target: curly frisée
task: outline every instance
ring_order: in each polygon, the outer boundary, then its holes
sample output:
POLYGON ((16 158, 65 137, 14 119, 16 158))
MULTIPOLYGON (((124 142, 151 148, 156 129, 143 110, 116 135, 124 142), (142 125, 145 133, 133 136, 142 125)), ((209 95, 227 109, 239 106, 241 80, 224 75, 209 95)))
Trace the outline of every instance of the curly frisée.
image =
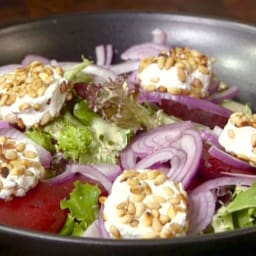
POLYGON ((62 62, 35 55, 27 55, 20 64, 1 67, 0 82, 0 224, 70 236, 121 239, 169 239, 212 232, 215 233, 254 226, 256 222, 256 171, 256 114, 247 106, 234 100, 239 94, 239 88, 220 81, 214 72, 215 58, 190 47, 169 47, 166 33, 160 29, 154 29, 152 41, 133 45, 120 54, 122 62, 113 64, 115 46, 110 44, 95 46, 95 59, 90 60, 83 56, 81 63, 62 62))

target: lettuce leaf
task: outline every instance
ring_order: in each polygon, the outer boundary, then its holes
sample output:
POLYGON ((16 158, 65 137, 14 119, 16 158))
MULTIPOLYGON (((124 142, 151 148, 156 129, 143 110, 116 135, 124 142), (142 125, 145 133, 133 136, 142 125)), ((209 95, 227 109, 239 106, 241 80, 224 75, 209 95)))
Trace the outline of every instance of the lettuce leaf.
POLYGON ((232 230, 239 228, 251 227, 256 225, 256 183, 247 189, 240 189, 238 188, 235 192, 234 198, 228 205, 220 207, 213 219, 212 226, 215 232, 227 231, 232 230))
POLYGON ((95 113, 90 110, 88 106, 86 101, 81 101, 74 106, 74 116, 81 122, 86 125, 90 125, 91 130, 94 138, 92 143, 90 146, 90 154, 85 154, 80 156, 80 162, 85 163, 91 163, 95 162, 102 163, 116 163, 116 160, 119 155, 120 151, 124 149, 127 145, 130 136, 133 130, 121 128, 114 124, 104 120, 95 113))
POLYGON ((85 126, 73 117, 70 113, 66 111, 64 115, 57 119, 55 121, 44 127, 44 131, 48 132, 56 141, 56 148, 57 152, 63 152, 64 159, 78 160, 81 155, 90 153, 90 146, 93 141, 93 134, 90 128, 85 126))
POLYGON ((24 133, 31 139, 35 142, 40 145, 46 149, 51 152, 54 152, 55 150, 52 139, 52 136, 46 132, 42 131, 44 130, 35 129, 37 128, 33 128, 29 130, 24 131, 26 132, 24 133))
POLYGON ((83 70, 84 69, 88 66, 94 63, 83 57, 82 58, 82 62, 80 63, 74 67, 70 69, 65 71, 64 76, 65 78, 71 82, 75 83, 84 82, 91 82, 93 81, 92 77, 87 74, 84 73, 83 70))
POLYGON ((84 184, 76 180, 74 189, 70 195, 70 199, 61 201, 60 206, 62 210, 68 209, 69 213, 66 221, 60 233, 60 234, 65 235, 80 236, 96 219, 98 215, 99 209, 98 200, 101 192, 98 186, 87 184, 89 183, 84 184))

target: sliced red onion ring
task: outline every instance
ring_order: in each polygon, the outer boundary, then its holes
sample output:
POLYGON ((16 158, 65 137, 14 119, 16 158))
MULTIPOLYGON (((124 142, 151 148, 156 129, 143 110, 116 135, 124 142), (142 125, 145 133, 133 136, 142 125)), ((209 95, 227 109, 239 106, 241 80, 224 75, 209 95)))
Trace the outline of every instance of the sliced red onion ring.
POLYGON ((230 88, 220 92, 216 92, 210 95, 207 99, 215 103, 221 103, 223 100, 232 99, 237 96, 238 96, 240 89, 237 87, 230 87, 230 88))
POLYGON ((210 95, 216 92, 219 86, 220 82, 220 81, 216 79, 211 79, 210 84, 208 91, 210 95))
POLYGON ((103 174, 111 181, 113 182, 117 176, 121 173, 121 169, 119 165, 111 164, 91 164, 91 166, 95 168, 103 174))
POLYGON ((152 42, 157 44, 166 45, 167 41, 167 36, 166 32, 158 28, 157 28, 152 31, 152 35, 153 37, 152 42))
POLYGON ((34 61, 39 61, 44 64, 49 64, 50 62, 51 61, 47 58, 40 55, 33 54, 29 54, 28 56, 27 54, 21 62, 21 65, 25 66, 30 64, 34 61))
POLYGON ((103 45, 99 45, 95 47, 96 63, 97 65, 101 66, 105 65, 106 54, 105 53, 105 46, 103 45))
MULTIPOLYGON (((185 152, 182 150, 170 147, 168 148, 163 148, 156 151, 151 154, 148 155, 141 160, 135 165, 135 169, 148 169, 153 166, 162 162, 171 161, 171 168, 168 170, 167 175, 171 180, 175 181, 179 181, 172 177, 173 176, 178 173, 182 171, 185 166, 187 160, 187 156, 185 152)), ((158 168, 161 169, 161 166, 158 168)))
POLYGON ((142 90, 139 96, 139 102, 143 103, 145 102, 152 103, 156 103, 167 113, 175 116, 180 117, 184 120, 189 120, 206 125, 212 128, 216 125, 224 127, 228 119, 232 112, 229 110, 223 107, 213 103, 207 100, 194 98, 182 95, 173 95, 168 93, 154 92, 150 92, 142 90))
POLYGON ((111 71, 118 75, 125 74, 135 71, 137 71, 139 66, 139 62, 136 60, 132 60, 134 61, 129 61, 118 64, 112 65, 108 67, 111 71))
POLYGON ((46 168, 50 168, 52 160, 52 156, 51 156, 50 152, 49 152, 38 144, 37 144, 26 136, 25 134, 21 132, 16 129, 10 127, 8 128, 4 128, 0 129, 0 136, 5 136, 13 138, 15 140, 23 140, 30 144, 34 145, 39 155, 40 160, 42 164, 46 168))
POLYGON ((15 64, 8 64, 10 65, 5 65, 0 67, 0 76, 4 74, 10 73, 15 71, 17 68, 22 67, 21 65, 15 64))
POLYGON ((255 179, 251 177, 220 177, 218 178, 212 179, 205 182, 193 189, 193 190, 188 194, 192 196, 212 190, 225 186, 229 186, 233 185, 240 186, 251 186, 255 181, 256 183, 256 176, 255 179))
POLYGON ((255 175, 242 173, 234 172, 223 172, 225 171, 222 172, 220 173, 226 176, 236 177, 239 178, 239 177, 242 178, 249 178, 255 180, 256 180, 256 173, 255 175))
POLYGON ((96 168, 90 165, 70 164, 68 164, 65 171, 61 174, 50 179, 46 180, 46 182, 53 184, 59 183, 71 178, 72 177, 76 174, 80 174, 86 178, 99 182, 106 190, 109 194, 112 186, 112 182, 101 172, 96 168))
POLYGON ((128 82, 132 84, 137 84, 139 82, 138 75, 138 71, 133 71, 128 77, 128 82))
POLYGON ((202 142, 200 134, 196 130, 188 129, 182 134, 182 135, 180 139, 176 141, 173 145, 181 149, 186 153, 187 157, 184 168, 179 172, 172 173, 171 178, 177 181, 181 181, 185 188, 186 187, 187 187, 196 173, 201 159, 203 148, 202 142))
POLYGON ((241 186, 250 186, 256 181, 256 177, 252 178, 252 177, 222 177, 207 181, 197 187, 189 193, 189 202, 190 208, 189 217, 190 221, 189 234, 197 234, 203 231, 210 224, 215 213, 216 201, 216 197, 214 193, 213 195, 214 190, 218 189, 222 187, 234 185, 241 186))
POLYGON ((108 45, 99 45, 95 47, 96 63, 97 65, 102 66, 109 66, 111 64, 113 57, 114 51, 113 53, 113 48, 111 44, 106 44, 108 45))
POLYGON ((216 201, 216 197, 214 193, 210 191, 206 191, 205 193, 193 195, 191 197, 189 194, 189 219, 190 221, 188 234, 192 235, 193 234, 198 234, 205 230, 212 221, 213 217, 215 213, 216 201))
POLYGON ((82 237, 96 238, 100 238, 102 237, 99 230, 99 220, 95 220, 86 230, 81 236, 82 237))
POLYGON ((77 65, 81 63, 79 62, 58 62, 58 66, 59 64, 65 72, 66 71, 73 68, 77 65))
POLYGON ((103 206, 102 204, 100 209, 98 218, 99 222, 99 231, 100 237, 105 238, 110 238, 110 236, 105 228, 103 217, 104 204, 103 206))
POLYGON ((208 143, 209 144, 217 146, 215 147, 220 147, 220 145, 218 141, 218 137, 214 132, 214 131, 208 128, 203 128, 200 132, 202 139, 208 143))
POLYGON ((192 127, 192 124, 189 122, 182 122, 178 124, 171 124, 156 128, 146 133, 143 133, 138 136, 134 138, 133 142, 121 153, 121 164, 124 169, 130 169, 134 167, 138 158, 144 157, 161 148, 169 147, 175 141, 179 138, 184 130, 192 127))
POLYGON ((2 120, 0 120, 0 129, 5 128, 9 128, 10 127, 9 122, 2 120))
POLYGON ((190 122, 179 122, 181 123, 174 124, 170 124, 160 127, 154 129, 146 133, 143 133, 136 137, 134 141, 131 145, 131 150, 139 156, 141 157, 153 152, 153 151, 162 147, 167 147, 177 140, 186 129, 192 128, 192 123, 190 122))
POLYGON ((183 122, 183 123, 167 125, 154 129, 149 132, 139 135, 121 154, 121 164, 124 169, 141 168, 146 168, 157 165, 157 164, 162 162, 171 161, 171 168, 168 175, 172 180, 182 182, 185 187, 187 187, 198 169, 202 153, 202 141, 199 133, 195 130, 191 129, 191 122, 183 122), (141 160, 137 163, 138 158, 141 160))
MULTIPOLYGON (((220 160, 220 161, 224 162, 229 165, 232 166, 237 169, 246 170, 252 170, 253 168, 250 164, 231 155, 219 148, 213 145, 212 145, 209 150, 209 154, 215 158, 220 160)), ((255 170, 256 172, 256 169, 255 170)))
POLYGON ((106 57, 105 61, 105 65, 107 66, 111 65, 113 59, 114 53, 113 46, 111 44, 107 44, 105 47, 106 57))
POLYGON ((117 75, 112 71, 107 68, 98 66, 96 65, 88 65, 83 71, 84 73, 92 75, 96 78, 94 79, 95 83, 102 83, 106 82, 110 80, 115 80, 117 79, 117 75))
POLYGON ((167 51, 170 49, 166 46, 161 44, 151 42, 147 42, 147 43, 138 44, 133 46, 129 48, 121 54, 121 59, 126 60, 140 60, 149 57, 154 56, 158 56, 159 53, 163 51, 167 51))

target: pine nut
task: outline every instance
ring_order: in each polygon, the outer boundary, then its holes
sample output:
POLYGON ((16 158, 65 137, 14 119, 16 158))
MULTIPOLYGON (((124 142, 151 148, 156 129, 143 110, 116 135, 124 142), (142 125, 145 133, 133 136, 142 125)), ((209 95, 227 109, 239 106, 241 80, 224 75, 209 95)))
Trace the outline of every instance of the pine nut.
POLYGON ((110 228, 110 232, 113 236, 114 238, 119 239, 121 238, 121 235, 119 230, 113 225, 111 225, 110 228))

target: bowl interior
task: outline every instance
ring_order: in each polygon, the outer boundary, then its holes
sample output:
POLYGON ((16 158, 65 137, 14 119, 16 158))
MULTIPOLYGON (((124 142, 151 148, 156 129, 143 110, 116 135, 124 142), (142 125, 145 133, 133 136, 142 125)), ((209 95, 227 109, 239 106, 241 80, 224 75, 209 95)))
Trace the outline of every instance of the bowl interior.
MULTIPOLYGON (((24 55, 34 53, 62 61, 80 61, 82 53, 87 57, 94 58, 94 47, 99 44, 112 43, 117 53, 116 62, 119 61, 118 54, 131 45, 151 40, 151 31, 155 28, 160 28, 166 31, 168 35, 168 43, 172 46, 187 46, 198 49, 210 56, 216 57, 215 71, 219 78, 227 84, 241 87, 241 93, 239 99, 244 102, 251 102, 256 107, 254 84, 256 80, 256 75, 254 63, 256 63, 256 28, 238 23, 205 18, 179 15, 144 13, 117 13, 84 14, 69 16, 60 16, 18 25, 0 30, 0 65, 20 62, 24 55)), ((120 254, 125 255, 156 255, 164 255, 171 253, 175 255, 183 250, 191 253, 210 249, 212 252, 218 248, 223 250, 227 244, 232 244, 237 241, 251 244, 252 239, 256 234, 254 229, 232 232, 228 234, 212 235, 201 237, 196 237, 180 239, 175 239, 171 241, 111 241, 67 238, 45 234, 38 234, 4 227, 0 227, 1 242, 10 247, 11 241, 15 241, 15 245, 32 252, 45 253, 42 247, 47 246, 47 252, 66 254, 72 251, 76 255, 85 255, 85 248, 89 254, 102 255, 120 254)))

